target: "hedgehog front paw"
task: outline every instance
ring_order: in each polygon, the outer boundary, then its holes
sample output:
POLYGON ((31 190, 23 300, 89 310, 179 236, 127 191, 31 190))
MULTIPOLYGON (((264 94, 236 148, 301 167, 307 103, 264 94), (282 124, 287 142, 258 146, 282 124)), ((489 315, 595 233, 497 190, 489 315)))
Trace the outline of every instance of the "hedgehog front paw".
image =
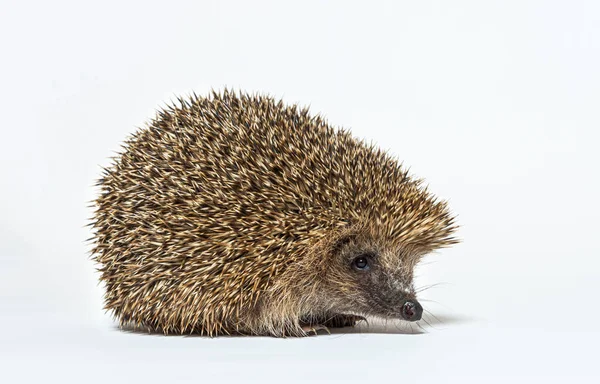
POLYGON ((323 324, 328 327, 333 328, 351 327, 355 326, 357 322, 362 321, 366 321, 366 317, 355 315, 349 315, 337 314, 324 321, 323 324))

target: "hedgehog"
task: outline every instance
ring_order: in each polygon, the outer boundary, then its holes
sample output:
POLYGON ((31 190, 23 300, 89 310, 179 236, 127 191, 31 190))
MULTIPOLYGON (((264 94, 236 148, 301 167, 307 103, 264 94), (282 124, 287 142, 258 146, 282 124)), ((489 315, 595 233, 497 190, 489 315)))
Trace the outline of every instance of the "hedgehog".
POLYGON ((252 94, 227 89, 202 97, 195 94, 176 100, 158 111, 152 120, 128 138, 110 165, 103 169, 91 224, 93 234, 91 254, 105 287, 105 307, 122 325, 165 334, 305 336, 336 327, 346 327, 371 318, 420 321, 423 310, 417 299, 413 282, 414 268, 425 254, 456 243, 456 221, 445 202, 432 195, 421 179, 415 179, 393 155, 351 135, 348 130, 331 126, 321 115, 312 115, 307 108, 287 104, 268 95, 252 94))

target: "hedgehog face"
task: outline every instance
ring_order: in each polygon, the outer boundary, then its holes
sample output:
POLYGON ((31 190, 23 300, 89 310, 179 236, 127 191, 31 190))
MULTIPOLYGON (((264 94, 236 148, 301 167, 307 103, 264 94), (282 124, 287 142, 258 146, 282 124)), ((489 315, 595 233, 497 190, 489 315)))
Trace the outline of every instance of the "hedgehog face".
POLYGON ((413 283, 413 270, 416 260, 409 253, 396 246, 387 246, 366 235, 347 236, 339 240, 335 245, 332 251, 339 273, 332 274, 334 287, 339 293, 339 307, 340 312, 387 318, 396 318, 411 321, 420 320, 423 309, 416 299, 413 283))

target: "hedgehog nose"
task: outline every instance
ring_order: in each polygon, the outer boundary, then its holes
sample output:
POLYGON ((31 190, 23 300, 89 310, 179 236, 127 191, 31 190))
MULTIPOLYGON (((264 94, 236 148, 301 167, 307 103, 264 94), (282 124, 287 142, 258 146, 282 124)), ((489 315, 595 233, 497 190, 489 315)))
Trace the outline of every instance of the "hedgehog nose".
POLYGON ((408 321, 417 321, 421 319, 422 315, 423 309, 419 302, 415 300, 406 300, 402 306, 401 314, 402 318, 408 321))

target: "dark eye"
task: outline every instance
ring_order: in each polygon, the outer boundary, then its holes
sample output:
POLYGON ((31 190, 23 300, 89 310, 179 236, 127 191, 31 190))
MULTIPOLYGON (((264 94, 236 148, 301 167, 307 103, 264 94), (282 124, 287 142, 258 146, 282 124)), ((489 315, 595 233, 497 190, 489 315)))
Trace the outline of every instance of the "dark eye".
POLYGON ((368 258, 365 256, 358 256, 360 257, 356 257, 353 261, 353 265, 355 269, 360 270, 364 270, 368 269, 368 258))

